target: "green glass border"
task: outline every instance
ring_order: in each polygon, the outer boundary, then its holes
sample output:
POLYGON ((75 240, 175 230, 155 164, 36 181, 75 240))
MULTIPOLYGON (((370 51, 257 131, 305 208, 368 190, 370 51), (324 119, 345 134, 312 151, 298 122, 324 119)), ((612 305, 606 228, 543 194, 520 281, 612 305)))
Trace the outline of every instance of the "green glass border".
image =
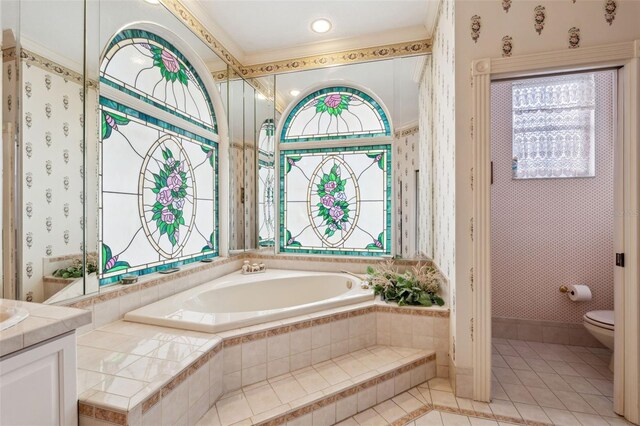
MULTIPOLYGON (((99 102, 101 107, 109 108, 139 119, 146 122, 181 135, 212 147, 214 152, 215 163, 215 198, 214 202, 215 216, 215 226, 213 230, 215 246, 213 251, 205 252, 201 255, 189 259, 185 259, 152 267, 131 271, 128 270, 116 275, 105 278, 98 278, 99 287, 119 281, 122 275, 136 275, 140 276, 170 268, 176 267, 200 261, 206 258, 211 258, 219 256, 219 232, 220 228, 219 219, 219 150, 218 143, 212 140, 207 139, 188 131, 126 106, 102 96, 100 96, 99 102)), ((104 239, 99 237, 99 243, 103 245, 104 239)), ((100 176, 102 176, 102 164, 100 164, 100 176)), ((101 138, 99 144, 103 143, 101 138)))
MULTIPOLYGON (((126 29, 115 35, 109 44, 105 52, 110 52, 119 42, 130 39, 148 39, 158 43, 170 51, 175 55, 188 67, 189 71, 194 77, 201 88, 209 108, 209 111, 212 117, 214 132, 218 132, 217 120, 211 99, 202 80, 197 72, 186 57, 170 43, 161 37, 153 33, 146 30, 136 29, 126 29)), ((118 45, 118 51, 120 48, 118 45)))
POLYGON ((122 86, 113 81, 110 80, 103 76, 100 77, 100 82, 112 87, 120 91, 138 99, 175 116, 181 119, 189 122, 208 131, 218 134, 216 127, 212 127, 206 124, 197 121, 190 117, 159 103, 148 97, 140 94, 128 88, 122 86))
POLYGON ((297 105, 290 111, 285 121, 281 132, 280 139, 280 143, 286 143, 329 140, 358 139, 365 138, 391 136, 391 129, 390 124, 385 112, 380 104, 369 95, 357 89, 346 86, 332 86, 315 91, 299 101, 297 105), (376 133, 352 135, 342 135, 313 137, 285 138, 286 133, 291 122, 296 112, 307 105, 311 100, 320 95, 327 94, 334 92, 345 92, 354 94, 359 96, 371 105, 379 114, 385 126, 385 132, 381 133, 376 133))
POLYGON ((279 202, 279 252, 286 253, 351 256, 370 257, 381 257, 387 255, 391 255, 392 214, 392 144, 381 144, 366 146, 322 148, 287 150, 280 150, 280 160, 279 171, 280 175, 279 202), (353 249, 339 250, 295 249, 285 247, 284 236, 286 232, 284 220, 285 200, 284 194, 285 184, 285 156, 293 154, 332 153, 344 153, 366 151, 372 150, 384 150, 387 157, 386 166, 386 185, 387 189, 386 210, 386 223, 385 250, 376 252, 372 251, 354 251, 353 249))

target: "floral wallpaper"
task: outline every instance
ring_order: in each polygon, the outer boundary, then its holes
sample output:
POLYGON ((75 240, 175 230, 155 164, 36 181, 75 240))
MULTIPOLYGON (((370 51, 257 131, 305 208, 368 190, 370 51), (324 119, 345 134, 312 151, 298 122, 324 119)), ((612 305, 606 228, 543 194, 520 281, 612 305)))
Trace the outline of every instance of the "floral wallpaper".
POLYGON ((419 135, 418 126, 402 130, 396 131, 394 139, 393 153, 395 188, 396 233, 395 238, 396 254, 406 258, 414 257, 416 253, 416 218, 417 202, 416 173, 419 168, 419 135))
POLYGON ((421 173, 420 189, 420 218, 419 247, 422 252, 433 257, 434 261, 449 280, 454 280, 455 246, 455 141, 454 116, 455 104, 454 97, 450 95, 454 90, 454 47, 452 41, 454 6, 453 1, 442 1, 438 15, 438 22, 434 36, 432 57, 427 61, 420 85, 420 121, 421 169, 431 173, 421 173), (428 223, 431 216, 434 223, 428 223))
MULTIPOLYGON (((83 195, 82 180, 84 171, 82 166, 83 112, 82 86, 36 66, 23 61, 21 65, 21 100, 22 104, 20 126, 22 145, 22 168, 23 172, 22 191, 23 254, 22 275, 23 299, 29 292, 33 292, 33 301, 42 301, 44 296, 42 280, 43 274, 43 259, 47 257, 82 253, 83 211, 83 195)), ((12 99, 12 108, 17 107, 12 99)))

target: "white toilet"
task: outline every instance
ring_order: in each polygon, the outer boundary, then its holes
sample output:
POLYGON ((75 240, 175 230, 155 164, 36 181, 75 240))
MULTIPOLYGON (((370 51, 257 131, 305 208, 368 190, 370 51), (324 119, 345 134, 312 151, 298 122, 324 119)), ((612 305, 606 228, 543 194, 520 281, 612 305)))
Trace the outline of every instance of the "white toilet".
MULTIPOLYGON (((587 312, 583 317, 583 323, 586 329, 601 343, 606 347, 613 351, 614 349, 614 310, 598 310, 587 312)), ((609 370, 613 371, 613 355, 609 365, 609 370)))

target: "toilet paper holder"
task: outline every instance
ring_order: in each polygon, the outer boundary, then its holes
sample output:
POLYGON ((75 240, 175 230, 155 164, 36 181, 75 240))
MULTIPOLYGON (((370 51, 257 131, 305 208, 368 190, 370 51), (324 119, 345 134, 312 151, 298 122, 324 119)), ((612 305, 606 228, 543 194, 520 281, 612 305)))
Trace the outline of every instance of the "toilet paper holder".
POLYGON ((568 286, 564 285, 562 285, 559 287, 559 291, 562 293, 566 293, 570 291, 569 290, 568 286))

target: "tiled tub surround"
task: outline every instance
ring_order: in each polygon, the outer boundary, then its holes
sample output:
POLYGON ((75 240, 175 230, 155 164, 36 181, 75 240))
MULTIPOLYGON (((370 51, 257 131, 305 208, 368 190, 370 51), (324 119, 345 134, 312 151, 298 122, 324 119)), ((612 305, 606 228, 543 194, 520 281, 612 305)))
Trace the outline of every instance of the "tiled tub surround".
MULTIPOLYGON (((194 263, 181 266, 180 271, 169 275, 162 275, 157 273, 141 276, 136 284, 127 285, 115 284, 102 287, 100 292, 61 302, 59 305, 89 310, 93 312, 92 323, 77 331, 81 334, 122 318, 127 313, 133 310, 239 270, 244 260, 255 262, 265 262, 268 268, 308 271, 334 272, 343 270, 355 273, 365 273, 367 266, 379 263, 381 259, 364 259, 360 258, 262 254, 254 252, 228 257, 219 257, 214 259, 212 263, 194 263)), ((402 270, 419 262, 433 264, 428 259, 406 260, 400 259, 393 262, 402 270)), ((444 288, 441 295, 448 304, 444 288)))
POLYGON ((91 321, 90 312, 73 308, 50 306, 33 303, 12 300, 0 299, 0 308, 11 308, 18 307, 27 310, 29 316, 17 324, 4 330, 0 331, 0 357, 23 349, 60 335, 67 333, 87 324, 91 321))
POLYGON ((387 399, 416 385, 436 374, 436 368, 442 375, 446 370, 446 341, 443 347, 429 347, 431 340, 413 337, 419 333, 432 338, 434 331, 448 328, 448 309, 397 308, 377 301, 221 333, 215 335, 120 321, 109 324, 79 338, 78 354, 81 424, 156 424, 195 423, 215 402, 235 413, 234 398, 241 394, 249 401, 251 390, 270 384, 285 375, 292 374, 305 392, 293 406, 291 401, 277 405, 277 410, 268 414, 251 412, 252 421, 277 418, 280 423, 331 407, 335 408, 355 399, 356 394, 369 398, 369 407, 383 401, 376 396, 379 389, 387 399), (385 333, 378 333, 378 325, 388 321, 391 330, 397 330, 409 324, 422 323, 423 329, 409 325, 411 332, 398 346, 377 342, 378 337, 385 339, 385 333), (376 351, 391 351, 397 359, 384 358, 381 364, 357 362, 359 357, 375 356, 376 351), (401 382, 391 395, 386 393, 397 380, 401 382), (315 377, 305 381, 305 371, 315 377), (414 341, 424 348, 411 348, 414 341))

